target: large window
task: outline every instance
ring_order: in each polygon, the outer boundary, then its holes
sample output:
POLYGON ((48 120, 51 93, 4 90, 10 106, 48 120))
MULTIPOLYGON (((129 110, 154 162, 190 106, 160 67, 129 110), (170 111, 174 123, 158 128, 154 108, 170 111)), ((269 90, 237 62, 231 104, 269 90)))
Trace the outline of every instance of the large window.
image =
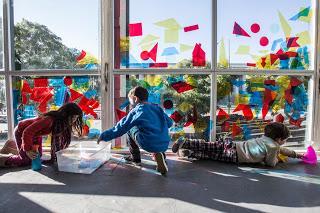
POLYGON ((14 18, 15 66, 16 70, 45 69, 97 69, 100 63, 99 54, 99 18, 98 14, 99 8, 99 0, 81 0, 77 1, 49 0, 14 0, 14 18))
POLYGON ((212 30, 211 0, 203 0, 198 2, 191 0, 177 0, 173 1, 169 0, 136 0, 124 1, 115 0, 115 8, 120 7, 119 13, 119 17, 116 17, 115 40, 116 44, 115 48, 115 68, 140 68, 144 69, 151 68, 160 68, 164 69, 171 68, 185 68, 180 65, 188 62, 192 65, 186 68, 205 68, 211 66, 211 60, 212 44, 211 40, 212 30), (118 28, 117 24, 121 25, 118 28))
POLYGON ((314 1, 310 0, 301 1, 299 0, 271 0, 265 3, 259 1, 251 0, 233 1, 235 0, 218 0, 218 27, 217 29, 218 33, 217 37, 218 45, 218 66, 221 68, 244 68, 267 69, 313 70, 314 66, 314 57, 313 53, 314 45, 314 15, 315 9, 314 1))

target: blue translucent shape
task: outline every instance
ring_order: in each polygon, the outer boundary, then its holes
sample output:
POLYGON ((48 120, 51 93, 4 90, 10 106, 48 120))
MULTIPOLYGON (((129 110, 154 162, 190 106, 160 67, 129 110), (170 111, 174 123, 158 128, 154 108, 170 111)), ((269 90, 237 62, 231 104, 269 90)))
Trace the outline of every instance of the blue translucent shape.
POLYGON ((289 59, 285 59, 287 60, 280 60, 280 69, 289 69, 289 59))
POLYGON ((240 80, 231 80, 232 85, 238 87, 239 87, 245 84, 247 82, 240 80))
POLYGON ((165 48, 162 53, 161 56, 166 56, 175 55, 179 54, 178 50, 174 47, 167 47, 169 48, 165 48))
POLYGON ((271 90, 271 91, 275 91, 279 90, 279 86, 268 85, 264 85, 265 88, 271 90))
POLYGON ((91 90, 93 89, 89 90, 88 91, 84 93, 84 96, 89 99, 96 96, 97 95, 97 91, 95 90, 91 90))
POLYGON ((283 42, 283 40, 281 37, 280 39, 274 40, 271 48, 272 51, 275 51, 278 44, 279 43, 283 42))
POLYGON ((160 106, 161 98, 161 94, 159 93, 149 93, 148 100, 148 102, 156 104, 159 104, 160 106))
POLYGON ((38 153, 36 158, 32 160, 32 164, 31 167, 33 171, 37 171, 41 170, 42 167, 41 162, 40 154, 38 153))
POLYGON ((88 137, 89 139, 98 138, 100 134, 100 130, 96 129, 89 129, 88 137))
POLYGON ((55 89, 54 104, 57 106, 62 106, 65 102, 66 96, 68 92, 68 90, 66 86, 60 86, 62 87, 58 87, 55 89))
POLYGON ((64 84, 64 80, 61 78, 51 78, 53 79, 49 79, 49 86, 57 87, 65 85, 64 84))

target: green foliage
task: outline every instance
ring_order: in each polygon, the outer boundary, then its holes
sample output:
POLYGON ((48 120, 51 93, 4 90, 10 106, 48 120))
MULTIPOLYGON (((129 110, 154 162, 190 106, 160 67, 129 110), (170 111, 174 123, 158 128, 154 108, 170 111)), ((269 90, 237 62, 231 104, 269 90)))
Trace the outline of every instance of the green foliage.
POLYGON ((81 52, 78 50, 73 48, 69 48, 63 44, 61 38, 56 35, 47 28, 46 26, 23 19, 22 21, 16 24, 14 29, 15 54, 15 62, 17 70, 22 69, 57 69, 74 68, 76 62, 75 58, 81 52))

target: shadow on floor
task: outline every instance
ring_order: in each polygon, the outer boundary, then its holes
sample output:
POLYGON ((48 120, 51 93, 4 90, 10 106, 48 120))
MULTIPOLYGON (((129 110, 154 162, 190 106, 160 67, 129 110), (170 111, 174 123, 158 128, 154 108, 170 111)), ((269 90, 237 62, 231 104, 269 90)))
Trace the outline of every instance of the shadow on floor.
MULTIPOLYGON (((69 195, 79 195, 82 200, 74 200, 74 205, 87 202, 88 196, 105 196, 117 200, 120 196, 128 200, 121 204, 123 208, 138 207, 131 203, 136 198, 142 198, 140 205, 146 205, 143 212, 147 212, 158 201, 145 198, 160 198, 170 199, 167 204, 172 207, 170 212, 184 212, 181 206, 186 204, 173 204, 172 200, 181 201, 211 210, 230 212, 263 212, 269 206, 296 208, 309 207, 320 207, 320 170, 318 166, 312 166, 293 161, 280 165, 273 169, 256 166, 252 167, 209 161, 199 161, 191 162, 180 160, 173 156, 168 157, 169 172, 166 178, 154 173, 154 165, 144 165, 142 169, 127 165, 114 159, 110 161, 91 175, 86 175, 58 172, 55 166, 45 167, 38 173, 30 170, 17 169, 0 169, 0 206, 1 212, 9 212, 13 211, 17 212, 47 212, 53 210, 43 206, 43 202, 50 202, 50 196, 56 195, 52 202, 56 199, 58 207, 65 208, 71 202, 61 200, 65 195, 67 200, 69 195), (43 197, 28 199, 29 193, 39 193, 49 197, 43 197), (42 205, 37 205, 38 201, 42 201, 42 205), (252 205, 252 208, 242 204, 252 205), (58 200, 56 193, 60 196, 58 200)), ((105 210, 114 205, 109 203, 99 203, 106 208, 100 207, 105 210)), ((92 203, 86 206, 92 210, 92 203)), ((155 212, 163 212, 165 208, 155 212)), ((147 155, 146 162, 150 160, 147 155)))

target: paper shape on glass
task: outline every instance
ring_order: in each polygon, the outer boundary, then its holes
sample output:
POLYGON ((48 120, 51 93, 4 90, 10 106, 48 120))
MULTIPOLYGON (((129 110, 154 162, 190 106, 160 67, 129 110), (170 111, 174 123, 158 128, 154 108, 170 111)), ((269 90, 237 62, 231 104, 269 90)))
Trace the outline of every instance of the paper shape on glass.
POLYGON ((218 121, 227 120, 230 118, 229 114, 226 112, 221 108, 220 107, 217 115, 217 119, 218 121))
POLYGON ((229 132, 230 128, 231 127, 229 122, 225 121, 224 121, 221 127, 221 131, 224 132, 229 132))
POLYGON ((241 134, 242 130, 241 127, 240 127, 235 123, 233 123, 232 126, 232 136, 234 139, 237 135, 241 134))
POLYGON ((183 118, 178 111, 176 111, 169 117, 176 123, 177 123, 183 118))
POLYGON ((23 80, 21 92, 24 93, 32 93, 32 88, 31 90, 30 86, 26 80, 23 80))
POLYGON ((286 38, 287 46, 287 48, 294 47, 299 47, 301 46, 297 43, 298 37, 289 37, 291 38, 286 38))
POLYGON ((314 165, 317 164, 317 156, 315 151, 312 146, 308 146, 307 148, 307 152, 304 154, 303 159, 302 159, 304 163, 310 164, 314 165))
POLYGON ((191 109, 192 107, 192 105, 186 102, 182 102, 180 105, 179 104, 177 108, 182 112, 185 113, 191 109))
POLYGON ((269 43, 269 41, 267 37, 265 36, 264 36, 260 38, 260 45, 263 46, 267 46, 269 43))
POLYGON ((311 44, 311 39, 309 31, 303 31, 305 32, 301 32, 297 34, 296 33, 296 37, 298 37, 298 39, 297 43, 301 46, 303 46, 311 44))
POLYGON ((255 23, 253 24, 252 24, 250 28, 253 33, 258 33, 260 31, 260 27, 259 24, 255 23))
POLYGON ((253 118, 253 114, 251 109, 249 105, 244 104, 240 104, 232 111, 235 112, 242 111, 243 115, 244 116, 246 120, 252 120, 253 118))
POLYGON ((303 118, 298 118, 300 119, 295 120, 291 117, 290 116, 289 122, 290 124, 298 127, 301 127, 301 123, 303 122, 303 118))
POLYGON ((133 37, 136 36, 141 36, 142 34, 142 23, 132 23, 134 24, 129 24, 129 36, 133 37))
POLYGON ((206 54, 202 48, 201 49, 201 44, 196 44, 193 50, 192 55, 192 60, 193 66, 205 66, 206 64, 206 54))
POLYGON ((223 68, 227 68, 228 66, 228 60, 226 55, 226 51, 224 43, 224 39, 222 38, 220 42, 219 53, 219 57, 218 66, 223 68))
POLYGON ((72 102, 79 98, 83 96, 84 95, 70 88, 70 96, 71 94, 70 101, 72 102))
POLYGON ((285 18, 280 11, 278 11, 278 15, 280 20, 281 27, 283 31, 286 38, 290 37, 292 29, 288 23, 285 18))
POLYGON ((116 113, 118 121, 120 120, 127 115, 127 113, 118 109, 116 109, 116 113))
POLYGON ((174 47, 168 47, 164 49, 161 55, 162 56, 166 56, 175 55, 179 54, 178 50, 174 47))
POLYGON ((309 15, 310 10, 310 6, 308 7, 303 9, 298 13, 289 19, 290 20, 295 21, 297 20, 301 17, 308 17, 309 15))
POLYGON ((275 54, 270 54, 270 64, 273 65, 279 58, 279 56, 275 54))
POLYGON ((245 84, 246 82, 247 81, 239 80, 231 80, 231 84, 234 86, 239 87, 245 84))
POLYGON ((177 21, 174 18, 170 18, 168 19, 154 23, 155 25, 166 28, 167 29, 181 29, 181 27, 177 21))
POLYGON ((159 37, 149 34, 147 35, 140 41, 139 45, 144 45, 148 44, 152 42, 154 42, 159 39, 159 37))
POLYGON ((163 102, 163 107, 166 109, 172 109, 173 108, 173 104, 172 100, 168 99, 163 102))
POLYGON ((256 67, 256 63, 246 63, 246 65, 252 67, 256 67))
POLYGON ((167 43, 178 43, 179 41, 179 29, 166 29, 164 33, 164 42, 167 43))
POLYGON ((86 53, 83 49, 80 54, 78 55, 80 56, 77 56, 76 60, 79 61, 83 59, 86 55, 86 53))
POLYGON ((66 86, 70 86, 71 85, 73 80, 72 79, 70 76, 65 76, 67 77, 64 77, 63 81, 66 86))
POLYGON ((302 80, 301 82, 298 78, 294 77, 291 77, 290 81, 290 85, 293 86, 298 86, 302 84, 302 80))
POLYGON ((86 115, 91 115, 95 118, 97 118, 97 114, 94 111, 94 109, 98 108, 100 104, 99 103, 99 102, 93 99, 89 99, 84 96, 83 96, 78 104, 79 106, 86 115))
POLYGON ((48 87, 48 85, 49 83, 47 78, 35 78, 34 81, 34 87, 48 87))
POLYGON ((194 86, 187 84, 186 82, 180 81, 181 82, 177 82, 170 85, 179 93, 181 93, 194 89, 194 86))
POLYGON ((281 38, 279 39, 277 39, 273 41, 271 49, 273 51, 275 51, 277 47, 277 45, 283 42, 283 39, 281 38))
POLYGON ((284 117, 281 113, 279 114, 274 117, 274 121, 276 122, 283 123, 284 121, 284 117))
POLYGON ((150 63, 149 66, 151 68, 163 68, 168 67, 168 63, 166 62, 160 62, 156 63, 150 63))
POLYGON ((244 55, 250 54, 250 46, 248 45, 239 45, 239 46, 236 52, 235 53, 235 54, 244 55))
POLYGON ((140 55, 141 59, 144 60, 148 60, 150 58, 155 62, 156 62, 157 54, 158 43, 156 43, 156 44, 149 52, 147 51, 143 51, 140 55))
POLYGON ((241 36, 251 37, 250 36, 237 22, 234 22, 233 33, 233 34, 241 36))
POLYGON ((180 44, 180 49, 179 47, 181 53, 182 52, 183 52, 193 49, 193 46, 184 44, 180 44))
POLYGON ((184 32, 188 32, 196 30, 200 29, 199 28, 198 24, 194 25, 192 25, 190 26, 184 27, 184 32))
POLYGON ((197 124, 196 123, 198 119, 196 107, 193 107, 192 114, 190 111, 187 116, 187 121, 184 125, 184 127, 187 127, 193 124, 197 124))

